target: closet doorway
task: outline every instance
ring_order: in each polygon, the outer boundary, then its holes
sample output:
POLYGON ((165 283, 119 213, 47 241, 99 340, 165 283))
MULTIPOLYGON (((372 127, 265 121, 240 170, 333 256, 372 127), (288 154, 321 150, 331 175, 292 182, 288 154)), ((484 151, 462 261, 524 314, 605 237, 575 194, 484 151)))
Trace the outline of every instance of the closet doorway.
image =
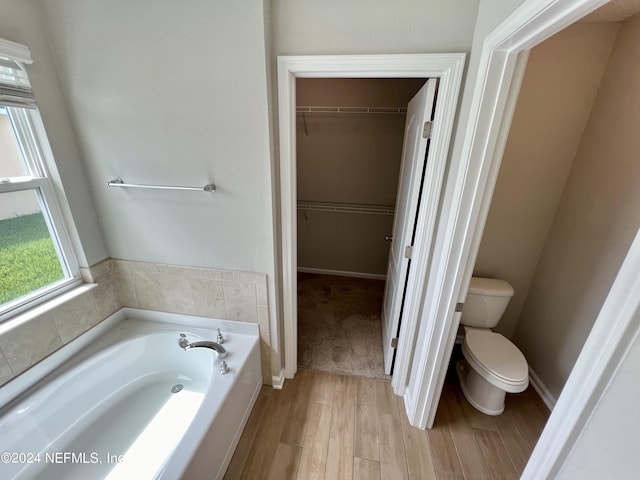
MULTIPOLYGON (((412 419, 420 404, 415 402, 415 395, 421 384, 408 379, 417 358, 414 354, 417 343, 418 330, 422 320, 420 313, 424 308, 423 301, 427 288, 426 279, 445 173, 464 65, 465 55, 460 53, 441 54, 298 56, 278 56, 278 115, 279 137, 280 210, 282 265, 281 275, 282 314, 281 319, 272 331, 272 344, 282 344, 284 363, 273 377, 273 384, 277 388, 288 378, 293 378, 297 370, 298 351, 297 338, 297 231, 296 88, 297 78, 426 78, 437 80, 437 107, 432 113, 432 129, 428 137, 429 151, 423 178, 425 187, 418 195, 420 206, 417 217, 411 261, 416 267, 410 269, 407 279, 403 307, 405 311, 398 338, 392 380, 394 393, 404 396, 407 413, 412 419)), ((421 146, 416 151, 423 151, 423 140, 418 140, 414 146, 421 146)), ((419 163, 425 165, 424 156, 419 163)))
POLYGON ((296 159, 297 163, 298 367, 373 378, 386 378, 383 360, 383 333, 381 321, 403 146, 407 105, 425 83, 426 79, 301 78, 296 80, 296 159))

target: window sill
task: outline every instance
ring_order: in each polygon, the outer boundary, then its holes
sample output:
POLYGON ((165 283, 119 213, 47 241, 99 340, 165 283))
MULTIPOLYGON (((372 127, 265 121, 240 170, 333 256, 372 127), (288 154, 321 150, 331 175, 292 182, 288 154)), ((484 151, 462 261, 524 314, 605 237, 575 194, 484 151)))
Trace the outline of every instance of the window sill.
POLYGON ((96 283, 83 283, 66 291, 31 308, 19 313, 4 321, 0 325, 0 336, 13 329, 18 327, 61 306, 75 298, 88 292, 99 285, 96 283))

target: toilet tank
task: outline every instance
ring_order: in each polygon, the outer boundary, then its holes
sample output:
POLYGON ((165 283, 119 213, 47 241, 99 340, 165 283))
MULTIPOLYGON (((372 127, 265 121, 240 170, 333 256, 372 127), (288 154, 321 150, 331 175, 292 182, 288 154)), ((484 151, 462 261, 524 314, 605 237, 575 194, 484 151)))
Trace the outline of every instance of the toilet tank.
POLYGON ((465 302, 461 319, 461 324, 463 325, 481 328, 492 328, 497 325, 509 302, 514 293, 513 287, 507 282, 503 280, 477 277, 472 277, 467 297, 465 302))

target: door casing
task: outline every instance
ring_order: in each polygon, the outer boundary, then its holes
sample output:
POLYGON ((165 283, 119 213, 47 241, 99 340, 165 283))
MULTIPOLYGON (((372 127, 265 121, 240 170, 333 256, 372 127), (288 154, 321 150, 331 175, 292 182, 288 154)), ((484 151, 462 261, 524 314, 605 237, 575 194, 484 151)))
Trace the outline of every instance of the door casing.
POLYGON ((278 90, 280 166, 280 206, 282 257, 282 314, 284 358, 284 368, 279 377, 293 378, 297 369, 297 244, 296 205, 297 201, 296 182, 296 134, 295 130, 296 78, 439 78, 438 107, 434 118, 430 148, 433 162, 429 164, 425 176, 425 192, 421 205, 417 233, 423 241, 414 252, 415 263, 426 267, 414 269, 417 273, 407 287, 412 295, 407 295, 409 314, 401 327, 393 378, 394 392, 404 396, 417 329, 417 314, 421 309, 427 271, 426 260, 429 256, 444 177, 462 77, 465 57, 464 53, 447 54, 361 55, 311 56, 278 56, 278 90))
MULTIPOLYGON (((421 387, 415 400, 422 410, 413 425, 430 428, 434 420, 446 369, 460 316, 452 307, 458 302, 464 302, 498 173, 500 163, 529 50, 604 4, 608 0, 526 0, 484 39, 470 109, 468 121, 462 126, 464 137, 454 150, 442 207, 444 213, 437 226, 426 301, 429 308, 423 312, 412 371, 422 381, 408 383, 421 387)), ((637 273, 640 266, 640 231, 631 247, 559 398, 522 474, 521 479, 552 479, 558 476, 602 397, 606 394, 611 377, 625 361, 630 345, 640 334, 640 324, 637 313, 640 309, 640 281, 637 273)))

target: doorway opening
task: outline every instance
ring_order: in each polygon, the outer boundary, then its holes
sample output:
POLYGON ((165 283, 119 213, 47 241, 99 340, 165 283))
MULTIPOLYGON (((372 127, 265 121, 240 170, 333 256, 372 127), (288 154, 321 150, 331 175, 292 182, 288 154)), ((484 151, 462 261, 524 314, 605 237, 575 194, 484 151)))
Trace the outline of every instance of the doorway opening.
POLYGON ((385 372, 383 359, 381 315, 401 163, 407 106, 427 79, 351 78, 301 78, 296 80, 296 111, 298 315, 298 367, 373 378, 390 378, 385 372))
MULTIPOLYGON (((637 111, 638 99, 634 87, 638 73, 626 68, 632 61, 633 44, 640 38, 640 17, 614 18, 605 9, 594 12, 588 21, 572 24, 531 49, 506 143, 473 273, 474 276, 504 279, 514 287, 515 293, 495 330, 505 336, 525 355, 529 368, 530 390, 535 389, 548 408, 547 417, 560 396, 582 350, 640 225, 640 215, 631 205, 637 204, 640 175, 628 155, 637 141, 627 117, 637 111)), ((531 391, 523 394, 507 394, 506 412, 531 391)), ((534 439, 542 433, 545 418, 534 439)))
MULTIPOLYGON (((294 377, 297 369, 297 266, 297 229, 296 124, 296 79, 303 78, 431 78, 438 80, 438 108, 435 113, 430 139, 430 157, 424 177, 425 185, 420 212, 416 228, 416 240, 412 261, 420 265, 426 265, 430 250, 441 192, 462 76, 465 54, 411 54, 407 55, 375 55, 288 57, 278 57, 278 91, 281 213, 282 237, 282 305, 285 366, 280 375, 281 379, 294 377)), ((407 301, 405 307, 410 314, 403 323, 398 341, 392 385, 397 394, 402 395, 416 387, 407 383, 417 331, 418 317, 425 287, 426 268, 416 269, 408 285, 407 301)))
MULTIPOLYGON (((472 171, 455 182, 443 201, 443 208, 456 209, 457 216, 444 219, 439 229, 443 234, 434 253, 434 260, 446 249, 453 245, 453 250, 430 268, 442 273, 442 281, 435 281, 439 294, 432 297, 436 336, 428 331, 424 344, 429 351, 440 350, 448 362, 459 317, 447 311, 451 301, 463 302, 472 272, 475 258, 498 170, 529 49, 570 25, 606 2, 595 0, 551 0, 540 3, 526 1, 484 40, 476 86, 465 137, 460 154, 454 154, 452 172, 472 171)), ((554 478, 565 465, 597 411, 598 402, 610 391, 610 379, 627 360, 629 349, 638 333, 637 313, 638 309, 637 283, 638 239, 637 235, 619 271, 577 360, 567 379, 557 403, 523 472, 522 478, 554 478)), ((422 420, 417 423, 428 426, 432 424, 443 374, 442 355, 429 355, 415 368, 422 377, 429 376, 425 391, 419 393, 425 400, 422 420)))

